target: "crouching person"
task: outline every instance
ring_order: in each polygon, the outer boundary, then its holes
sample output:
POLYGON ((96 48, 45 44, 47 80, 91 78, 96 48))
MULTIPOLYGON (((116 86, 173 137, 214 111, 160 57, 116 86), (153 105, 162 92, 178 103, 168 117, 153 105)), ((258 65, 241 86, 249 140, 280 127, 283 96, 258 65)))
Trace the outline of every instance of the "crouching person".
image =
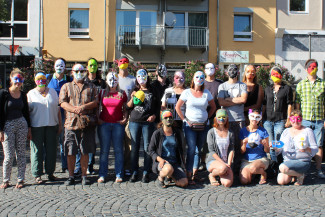
POLYGON ((88 154, 95 152, 95 128, 97 117, 97 109, 98 105, 97 94, 97 90, 93 84, 84 80, 87 74, 84 68, 80 63, 73 66, 72 71, 74 78, 72 82, 64 84, 60 92, 59 101, 62 108, 66 111, 65 130, 64 152, 67 157, 68 165, 69 177, 65 185, 72 185, 75 183, 74 172, 74 168, 76 160, 76 155, 80 150, 81 156, 82 182, 83 186, 91 183, 86 177, 89 157, 88 154))
POLYGON ((161 118, 162 122, 158 125, 158 129, 152 135, 148 150, 149 154, 153 160, 153 164, 152 168, 154 172, 158 175, 159 184, 162 188, 166 188, 165 181, 165 177, 172 178, 176 185, 180 187, 185 187, 189 184, 184 170, 185 166, 185 140, 182 131, 178 129, 173 127, 173 116, 170 110, 163 110, 161 113, 161 118))

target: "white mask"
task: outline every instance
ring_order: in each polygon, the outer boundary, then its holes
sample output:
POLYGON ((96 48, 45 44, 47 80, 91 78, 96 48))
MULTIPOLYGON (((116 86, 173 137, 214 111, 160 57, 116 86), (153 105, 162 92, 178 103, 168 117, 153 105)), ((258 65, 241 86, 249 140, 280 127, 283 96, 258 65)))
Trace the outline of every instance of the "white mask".
POLYGON ((85 70, 85 68, 80 64, 76 64, 72 67, 72 71, 75 79, 79 81, 83 80, 86 77, 87 73, 85 70))
POLYGON ((55 63, 55 68, 54 66, 56 73, 60 74, 64 72, 65 68, 65 64, 63 60, 62 59, 58 59, 55 63))
POLYGON ((136 78, 139 84, 142 85, 147 83, 147 79, 148 75, 146 71, 143 69, 141 69, 137 71, 137 73, 136 78))
POLYGON ((207 76, 211 76, 215 74, 215 69, 214 64, 210 63, 209 63, 205 65, 205 72, 207 76))
POLYGON ((109 87, 114 88, 117 86, 119 81, 117 73, 113 72, 109 72, 107 75, 106 81, 109 87))

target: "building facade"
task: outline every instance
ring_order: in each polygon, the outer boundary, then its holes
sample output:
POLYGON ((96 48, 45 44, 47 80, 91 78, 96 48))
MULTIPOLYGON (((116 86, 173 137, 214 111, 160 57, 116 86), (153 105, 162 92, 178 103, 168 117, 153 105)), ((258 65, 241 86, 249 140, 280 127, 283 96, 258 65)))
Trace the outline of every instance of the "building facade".
POLYGON ((325 9, 324 1, 300 0, 302 1, 284 0, 277 0, 277 24, 275 44, 276 63, 280 64, 286 67, 295 77, 298 80, 306 78, 306 73, 304 65, 307 59, 312 58, 317 60, 319 64, 317 75, 322 78, 324 78, 325 68, 325 33, 324 29, 325 21, 324 13, 325 9))
POLYGON ((14 63, 14 66, 22 68, 30 66, 30 62, 40 57, 40 53, 42 40, 41 22, 42 18, 41 8, 42 9, 41 1, 37 0, 5 0, 8 13, 6 20, 0 21, 0 86, 5 87, 8 76, 13 67, 12 62, 14 63), (14 55, 12 61, 12 47, 14 55), (11 27, 15 28, 12 33, 11 27))

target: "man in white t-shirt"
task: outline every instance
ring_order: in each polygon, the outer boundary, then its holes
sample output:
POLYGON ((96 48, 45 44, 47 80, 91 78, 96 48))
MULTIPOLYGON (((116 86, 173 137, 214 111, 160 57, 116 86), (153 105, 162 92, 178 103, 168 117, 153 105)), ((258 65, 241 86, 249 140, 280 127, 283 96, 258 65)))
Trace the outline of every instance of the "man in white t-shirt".
MULTIPOLYGON (((125 92, 128 98, 127 101, 129 101, 132 93, 135 86, 135 78, 134 76, 129 74, 128 69, 129 60, 127 57, 123 56, 119 59, 118 65, 119 69, 119 75, 118 73, 119 79, 119 86, 121 90, 125 92)), ((130 171, 131 167, 130 166, 130 162, 131 142, 131 138, 129 129, 128 125, 128 121, 125 130, 126 134, 124 142, 124 161, 125 175, 131 175, 129 171, 130 171)))
MULTIPOLYGON (((229 123, 229 129, 233 131, 234 135, 237 135, 239 135, 241 128, 245 127, 244 105, 246 102, 248 94, 247 92, 247 88, 246 84, 238 80, 239 74, 239 69, 234 63, 228 66, 227 72, 229 80, 223 83, 219 86, 218 93, 218 97, 219 105, 226 109, 228 113, 229 123)), ((237 174, 239 171, 241 161, 240 146, 240 141, 238 137, 239 136, 235 136, 235 147, 234 170, 237 174)))

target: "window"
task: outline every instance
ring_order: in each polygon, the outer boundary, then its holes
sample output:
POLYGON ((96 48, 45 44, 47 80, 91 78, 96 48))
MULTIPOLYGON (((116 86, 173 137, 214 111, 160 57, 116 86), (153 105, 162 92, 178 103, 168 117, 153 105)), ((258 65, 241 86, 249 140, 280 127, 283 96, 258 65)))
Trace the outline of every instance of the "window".
POLYGON ((290 12, 293 13, 307 13, 308 11, 308 0, 290 0, 289 3, 290 1, 289 9, 290 7, 290 12))
POLYGON ((235 14, 234 17, 234 40, 237 41, 251 41, 252 39, 252 16, 250 15, 239 15, 235 14))
POLYGON ((89 9, 69 9, 69 37, 72 38, 88 38, 89 36, 89 9))
POLYGON ((0 21, 0 37, 3 38, 12 38, 10 26, 14 26, 14 37, 17 38, 27 38, 28 36, 28 0, 5 0, 6 7, 7 13, 5 17, 6 21, 0 21), (12 15, 12 11, 14 12, 12 15))
POLYGON ((116 42, 120 41, 118 40, 122 40, 124 44, 135 44, 136 30, 136 11, 116 11, 116 36, 117 38, 116 42), (120 36, 120 39, 118 37, 120 36))

